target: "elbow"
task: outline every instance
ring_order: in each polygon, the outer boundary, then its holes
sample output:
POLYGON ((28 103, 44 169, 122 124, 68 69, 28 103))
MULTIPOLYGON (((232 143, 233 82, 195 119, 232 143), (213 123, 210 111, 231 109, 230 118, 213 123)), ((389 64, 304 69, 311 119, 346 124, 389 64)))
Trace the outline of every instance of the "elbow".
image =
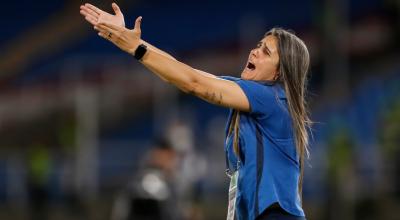
POLYGON ((194 69, 190 69, 192 70, 185 72, 182 76, 171 81, 170 83, 175 85, 176 86, 181 90, 186 93, 191 94, 195 94, 196 92, 203 82, 202 78, 199 75, 194 69))
POLYGON ((196 94, 196 92, 200 86, 201 85, 201 81, 197 75, 192 76, 194 77, 189 77, 184 81, 180 87, 181 87, 182 91, 189 94, 196 94))
POLYGON ((182 91, 188 94, 198 96, 199 93, 203 87, 201 81, 197 79, 192 79, 187 82, 181 87, 182 91))

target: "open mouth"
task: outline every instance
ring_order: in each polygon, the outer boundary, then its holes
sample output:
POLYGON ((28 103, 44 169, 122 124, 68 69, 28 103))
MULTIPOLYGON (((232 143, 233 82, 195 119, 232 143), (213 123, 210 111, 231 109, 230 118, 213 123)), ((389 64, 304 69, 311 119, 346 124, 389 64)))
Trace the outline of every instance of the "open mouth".
POLYGON ((254 64, 250 62, 248 62, 247 67, 247 69, 252 70, 250 71, 255 70, 255 68, 256 68, 254 64))

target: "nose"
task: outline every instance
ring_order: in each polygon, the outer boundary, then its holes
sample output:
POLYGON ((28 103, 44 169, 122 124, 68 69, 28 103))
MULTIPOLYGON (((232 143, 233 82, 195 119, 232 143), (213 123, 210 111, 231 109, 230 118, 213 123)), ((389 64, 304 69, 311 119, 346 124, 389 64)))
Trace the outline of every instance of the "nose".
POLYGON ((250 54, 252 58, 253 57, 257 57, 259 52, 259 50, 258 49, 260 48, 255 48, 253 49, 252 49, 250 54))

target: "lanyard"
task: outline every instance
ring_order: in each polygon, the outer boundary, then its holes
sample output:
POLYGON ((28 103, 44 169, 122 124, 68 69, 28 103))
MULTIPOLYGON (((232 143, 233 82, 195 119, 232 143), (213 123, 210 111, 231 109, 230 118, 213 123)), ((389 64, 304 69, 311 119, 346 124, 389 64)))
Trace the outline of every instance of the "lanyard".
POLYGON ((226 161, 225 159, 226 163, 226 168, 225 172, 227 176, 231 178, 238 169, 239 169, 240 165, 240 160, 237 160, 237 164, 235 169, 231 169, 229 162, 228 155, 228 153, 226 149, 225 157, 226 161))
POLYGON ((237 148, 232 150, 239 155, 238 151, 239 145, 239 112, 235 109, 231 118, 225 143, 226 148, 225 149, 226 174, 230 179, 230 183, 228 196, 229 200, 228 207, 227 220, 232 220, 236 219, 236 208, 237 188, 238 178, 239 176, 240 158, 241 157, 237 156, 237 163, 235 169, 231 169, 228 156, 230 148, 237 148), (232 144, 231 146, 229 145, 230 141, 232 144))
MULTIPOLYGON (((226 169, 225 171, 227 176, 231 178, 234 173, 239 169, 240 165, 240 158, 237 158, 237 162, 236 167, 235 169, 231 169, 228 156, 229 147, 228 144, 231 138, 235 138, 238 139, 239 137, 239 131, 236 131, 236 135, 234 134, 235 130, 234 128, 235 126, 239 126, 240 125, 235 123, 239 123, 239 112, 236 110, 234 110, 233 114, 230 121, 228 132, 225 143, 226 147, 227 146, 225 150, 225 155, 226 169)), ((232 140, 232 145, 234 145, 235 141, 236 140, 232 140)), ((237 139, 237 142, 235 143, 239 144, 237 139)))

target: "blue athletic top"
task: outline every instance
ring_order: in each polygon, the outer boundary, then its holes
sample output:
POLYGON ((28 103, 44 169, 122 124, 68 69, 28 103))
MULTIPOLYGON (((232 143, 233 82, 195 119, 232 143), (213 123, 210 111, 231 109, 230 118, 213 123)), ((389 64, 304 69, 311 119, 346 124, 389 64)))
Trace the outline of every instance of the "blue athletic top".
POLYGON ((230 168, 239 171, 236 202, 236 213, 237 219, 254 219, 268 207, 277 202, 286 211, 293 215, 300 216, 304 216, 298 191, 298 184, 300 172, 299 163, 299 158, 296 151, 291 122, 291 117, 288 111, 287 102, 284 89, 279 83, 264 82, 245 80, 233 77, 221 77, 221 78, 233 81, 239 85, 247 97, 250 105, 250 112, 240 112, 239 133, 239 142, 240 158, 239 162, 233 150, 233 132, 228 136, 229 125, 233 114, 233 110, 230 111, 226 128, 226 140, 225 149, 227 157, 227 162, 230 168))

